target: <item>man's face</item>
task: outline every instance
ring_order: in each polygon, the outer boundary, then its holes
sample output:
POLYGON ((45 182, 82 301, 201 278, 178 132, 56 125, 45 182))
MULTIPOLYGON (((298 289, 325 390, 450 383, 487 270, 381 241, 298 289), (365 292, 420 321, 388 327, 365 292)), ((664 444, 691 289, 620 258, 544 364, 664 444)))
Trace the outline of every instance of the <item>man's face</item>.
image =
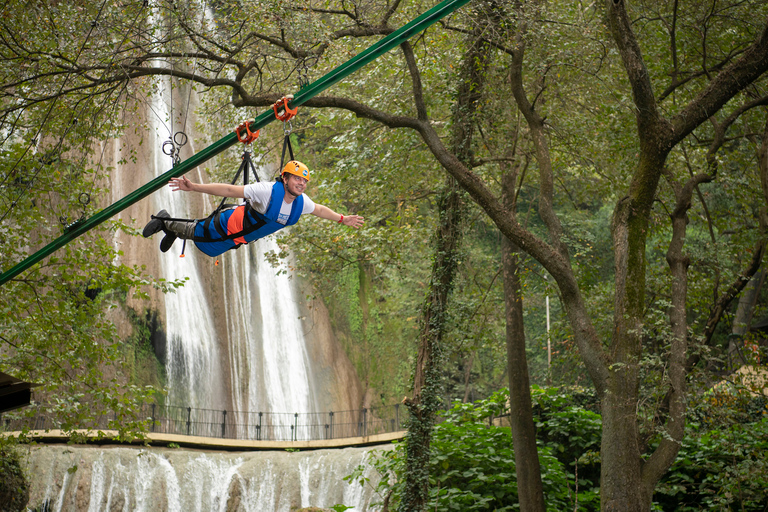
POLYGON ((305 191, 308 180, 302 177, 296 175, 285 173, 287 174, 283 175, 288 177, 286 185, 288 192, 295 196, 299 196, 305 191))

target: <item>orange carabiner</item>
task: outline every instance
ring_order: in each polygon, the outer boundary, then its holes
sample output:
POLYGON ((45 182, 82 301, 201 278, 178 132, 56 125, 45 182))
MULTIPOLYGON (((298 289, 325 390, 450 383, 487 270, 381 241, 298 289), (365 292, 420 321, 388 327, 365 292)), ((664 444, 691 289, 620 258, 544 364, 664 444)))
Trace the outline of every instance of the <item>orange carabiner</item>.
POLYGON ((247 121, 242 122, 235 130, 238 140, 239 141, 245 144, 249 144, 256 140, 259 137, 260 129, 255 132, 251 132, 250 127, 250 123, 247 121), (241 134, 244 129, 246 133, 245 135, 241 134))
POLYGON ((277 119, 281 121, 285 122, 293 118, 297 114, 298 107, 291 109, 288 106, 288 101, 294 98, 291 96, 289 97, 284 97, 279 100, 273 104, 273 110, 277 119), (277 109, 282 109, 283 113, 281 115, 277 109))

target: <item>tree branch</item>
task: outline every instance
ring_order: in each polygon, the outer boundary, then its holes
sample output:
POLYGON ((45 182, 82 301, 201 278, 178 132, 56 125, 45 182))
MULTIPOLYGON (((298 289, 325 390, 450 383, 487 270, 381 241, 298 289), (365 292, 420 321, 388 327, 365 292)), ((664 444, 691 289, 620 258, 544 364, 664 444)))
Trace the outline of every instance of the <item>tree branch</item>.
POLYGON ((692 101, 678 114, 671 119, 674 135, 670 142, 675 144, 683 139, 696 128, 719 110, 738 93, 768 70, 768 22, 752 45, 746 49, 740 58, 724 68, 696 98, 692 101))

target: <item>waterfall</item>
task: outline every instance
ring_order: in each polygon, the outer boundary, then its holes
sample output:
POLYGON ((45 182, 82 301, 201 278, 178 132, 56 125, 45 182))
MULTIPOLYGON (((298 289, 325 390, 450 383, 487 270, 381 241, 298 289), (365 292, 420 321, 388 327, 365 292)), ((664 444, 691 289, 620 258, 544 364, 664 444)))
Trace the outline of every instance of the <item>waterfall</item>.
MULTIPOLYGON (((146 240, 117 233, 114 242, 124 265, 146 265, 148 273, 168 281, 185 280, 184 286, 167 295, 150 288, 151 304, 128 297, 127 306, 138 309, 149 306, 158 311, 165 331, 165 357, 168 405, 257 413, 309 413, 357 409, 362 402, 362 388, 352 365, 336 341, 324 306, 304 300, 297 279, 290 279, 285 263, 274 269, 264 255, 278 248, 273 236, 222 256, 220 267, 189 243, 182 259, 180 241, 164 254, 157 249, 163 233, 146 240)), ((354 512, 367 512, 373 497, 372 489, 342 481, 364 462, 367 452, 389 448, 354 448, 290 453, 283 451, 234 453, 155 448, 68 446, 31 446, 27 460, 31 485, 30 508, 62 511, 132 510, 153 512, 198 510, 287 512, 301 506, 329 507, 343 502, 354 512)), ((195 139, 205 138, 195 131, 197 96, 193 91, 187 99, 186 86, 157 78, 157 92, 128 124, 147 125, 147 132, 131 131, 103 148, 115 170, 109 177, 112 204, 168 170, 172 160, 161 150, 169 135, 173 114, 190 118, 185 124, 189 142, 180 157, 193 155, 195 139), (138 150, 134 159, 120 153, 127 148, 138 150)), ((172 192, 166 186, 119 215, 123 221, 141 229, 152 215, 165 208, 175 218, 201 218, 215 207, 211 198, 192 193, 172 192)), ((205 182, 202 167, 187 173, 194 182, 205 182)), ((248 419, 235 423, 241 434, 253 433, 248 419)), ((126 336, 130 334, 128 321, 121 319, 126 336)), ((371 469, 365 475, 375 481, 377 477, 371 469)), ((276 431, 277 437, 288 438, 287 432, 276 431)))
MULTIPOLYGON (((238 411, 307 413, 319 411, 312 389, 312 374, 293 280, 289 278, 285 263, 274 269, 264 256, 271 251, 279 251, 274 237, 270 236, 234 252, 222 263, 225 267, 225 285, 228 292, 225 296, 228 329, 232 346, 230 366, 234 407, 238 411)), ((289 438, 289 433, 279 432, 280 437, 289 438)))
MULTIPOLYGON (((319 413, 318 399, 312 391, 315 387, 294 279, 289 278, 286 264, 273 269, 264 254, 278 250, 275 238, 271 236, 220 257, 220 266, 214 267, 210 258, 197 251, 191 241, 187 245, 184 258, 179 258, 182 244, 179 240, 166 254, 158 254, 162 276, 168 281, 187 278, 184 287, 165 295, 166 365, 169 404, 211 409, 228 409, 245 412, 319 413)), ((172 111, 170 100, 183 101, 183 94, 177 92, 172 99, 169 79, 158 80, 158 89, 165 97, 154 95, 149 115, 152 140, 151 179, 167 171, 172 162, 161 149, 169 137, 168 120, 172 111)), ((166 187, 151 196, 153 214, 164 208, 175 218, 202 218, 214 208, 213 198, 192 193, 174 192, 166 187)), ((204 179, 199 170, 192 170, 189 178, 201 183, 204 179)), ((247 429, 249 415, 244 415, 237 427, 247 429)), ((159 232, 153 239, 155 248, 164 234, 159 232)), ((198 135, 192 131, 188 137, 191 145, 198 135)), ((290 437, 289 433, 275 432, 283 437, 290 437)), ((195 125, 192 115, 187 127, 195 125)))
MULTIPOLYGON (((225 383, 212 312, 215 308, 209 302, 209 295, 202 285, 198 259, 204 257, 192 249, 185 253, 185 258, 180 258, 181 243, 177 243, 171 250, 159 256, 164 278, 170 280, 189 278, 182 289, 165 296, 166 356, 166 371, 168 382, 168 403, 201 408, 220 408, 225 402, 225 383)), ((171 164, 170 158, 161 151, 169 128, 163 121, 170 118, 171 85, 169 80, 161 79, 161 89, 168 99, 152 96, 154 115, 150 118, 153 137, 154 175, 159 175, 166 171, 171 164)), ((166 187, 152 195, 155 212, 165 208, 175 218, 193 218, 197 215, 191 209, 185 193, 174 193, 166 187)))
POLYGON ((280 251, 273 236, 257 242, 256 252, 258 260, 255 276, 258 292, 261 316, 259 326, 252 326, 254 317, 249 318, 252 327, 260 330, 263 343, 263 364, 261 368, 251 367, 252 377, 257 378, 269 392, 263 401, 258 401, 256 396, 252 395, 248 405, 251 410, 265 410, 291 412, 317 412, 310 386, 309 362, 293 282, 288 276, 285 263, 281 263, 280 268, 273 268, 267 261, 265 256, 268 251, 280 251))
POLYGON ((47 501, 50 509, 58 512, 110 510, 131 510, 137 512, 243 511, 254 512, 286 512, 305 507, 329 508, 340 503, 352 508, 350 512, 366 512, 373 502, 382 500, 373 490, 379 477, 367 463, 368 454, 390 448, 349 448, 341 450, 322 450, 292 453, 282 452, 232 452, 216 453, 159 448, 100 447, 74 446, 39 446, 30 448, 28 459, 30 472, 41 476, 31 490, 29 506, 38 508, 47 501), (371 485, 361 486, 357 482, 347 483, 342 480, 362 464, 366 467, 362 475, 371 480, 371 485))
MULTIPOLYGON (((269 264, 261 264, 258 269, 257 278, 262 284, 259 288, 263 316, 262 330, 264 343, 264 363, 266 387, 272 391, 268 397, 269 410, 280 410, 279 407, 288 412, 317 412, 311 401, 312 394, 309 385, 309 366, 300 317, 292 284, 287 275, 287 269, 281 268, 284 272, 278 275, 269 264)), ((269 250, 279 251, 273 236, 261 241, 261 254, 269 250)))

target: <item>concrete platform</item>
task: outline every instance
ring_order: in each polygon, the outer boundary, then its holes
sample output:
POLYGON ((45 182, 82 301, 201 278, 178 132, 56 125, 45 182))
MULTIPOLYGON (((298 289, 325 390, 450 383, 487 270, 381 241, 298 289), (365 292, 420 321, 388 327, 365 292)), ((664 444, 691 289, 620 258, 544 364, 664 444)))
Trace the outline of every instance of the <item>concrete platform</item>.
MULTIPOLYGON (((123 442, 117 439, 118 432, 111 430, 92 431, 88 430, 74 430, 75 435, 87 438, 89 444, 123 444, 165 446, 172 444, 189 448, 236 451, 275 450, 309 450, 367 446, 385 444, 405 438, 406 431, 402 431, 361 437, 303 441, 261 441, 203 437, 172 434, 148 433, 144 439, 139 439, 129 442, 123 442)), ((49 430, 47 431, 30 431, 25 435, 30 440, 40 443, 66 443, 70 441, 70 434, 60 430, 49 430)), ((21 432, 6 432, 4 436, 18 437, 21 432)))

